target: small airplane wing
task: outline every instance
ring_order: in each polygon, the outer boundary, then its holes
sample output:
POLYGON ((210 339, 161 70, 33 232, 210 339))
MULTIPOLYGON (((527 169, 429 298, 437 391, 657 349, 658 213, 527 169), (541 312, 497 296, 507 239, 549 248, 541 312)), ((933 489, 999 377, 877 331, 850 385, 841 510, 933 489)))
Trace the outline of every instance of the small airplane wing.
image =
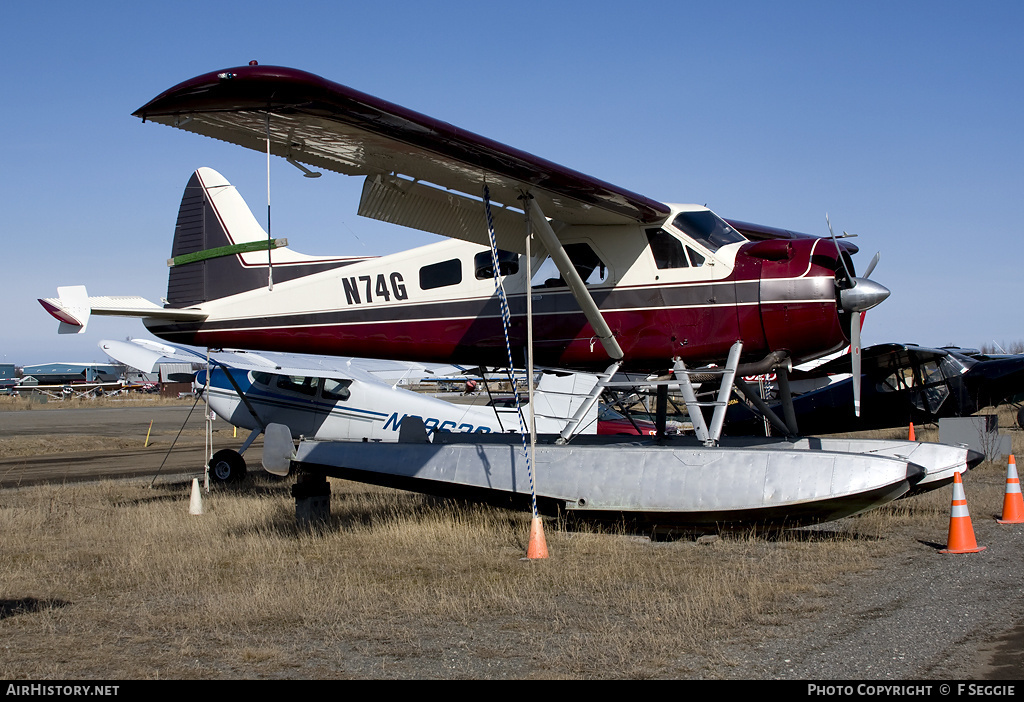
MULTIPOLYGON (((943 357, 949 354, 946 350, 899 343, 885 343, 862 348, 862 373, 870 375, 882 372, 889 372, 898 367, 907 367, 943 357)), ((807 373, 805 377, 817 377, 834 374, 851 373, 851 359, 847 354, 815 368, 807 373)))
POLYGON ((479 225, 485 184, 492 202, 505 206, 492 208, 499 247, 520 251, 525 228, 520 197, 527 188, 548 218, 572 224, 656 223, 671 212, 667 205, 416 112, 303 71, 288 68, 251 65, 204 74, 170 88, 133 113, 145 121, 153 121, 264 152, 269 138, 271 152, 288 160, 344 174, 366 176, 359 214, 486 245, 486 228, 479 225))
POLYGON ((89 296, 84 286, 67 286, 58 288, 58 298, 44 298, 38 300, 47 312, 60 321, 58 332, 62 334, 85 332, 91 315, 135 317, 185 321, 196 321, 205 319, 208 314, 199 310, 164 308, 140 296, 89 296))
MULTIPOLYGON (((457 366, 347 357, 313 356, 263 352, 257 353, 241 350, 218 350, 210 353, 209 360, 214 364, 243 370, 268 372, 281 375, 324 377, 340 377, 393 386, 404 379, 417 379, 439 375, 450 377, 454 372, 470 372, 457 366)), ((207 363, 207 351, 143 339, 135 339, 130 341, 102 340, 98 345, 109 357, 143 371, 154 372, 162 359, 192 363, 207 363)))

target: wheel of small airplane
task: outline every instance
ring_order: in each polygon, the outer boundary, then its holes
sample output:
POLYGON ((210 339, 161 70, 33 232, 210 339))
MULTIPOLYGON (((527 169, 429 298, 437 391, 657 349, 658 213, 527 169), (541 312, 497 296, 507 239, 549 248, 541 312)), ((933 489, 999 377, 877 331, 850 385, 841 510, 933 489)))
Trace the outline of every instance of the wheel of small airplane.
POLYGON ((1020 428, 1024 429, 1024 406, 1017 412, 1017 423, 1020 428))
POLYGON ((236 482, 245 478, 247 471, 245 460, 240 453, 230 449, 222 449, 214 454, 209 463, 211 477, 220 482, 236 482))

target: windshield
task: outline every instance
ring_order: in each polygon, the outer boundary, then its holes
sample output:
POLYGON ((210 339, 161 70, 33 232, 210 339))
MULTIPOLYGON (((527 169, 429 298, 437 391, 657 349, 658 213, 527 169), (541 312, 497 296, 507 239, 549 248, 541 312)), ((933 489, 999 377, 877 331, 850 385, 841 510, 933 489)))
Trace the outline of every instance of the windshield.
POLYGON ((673 220, 673 225, 680 230, 705 246, 712 252, 717 251, 721 246, 746 241, 745 237, 712 212, 707 210, 702 211, 682 212, 673 220))

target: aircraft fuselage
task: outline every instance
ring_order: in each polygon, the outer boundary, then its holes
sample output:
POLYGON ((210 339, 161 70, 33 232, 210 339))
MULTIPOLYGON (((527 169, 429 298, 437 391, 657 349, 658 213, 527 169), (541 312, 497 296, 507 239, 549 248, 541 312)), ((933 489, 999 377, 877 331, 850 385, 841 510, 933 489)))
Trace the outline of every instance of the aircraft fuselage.
MULTIPOLYGON (((787 350, 796 361, 834 351, 848 343, 847 323, 836 299, 836 245, 825 239, 728 243, 717 248, 697 242, 666 222, 659 226, 578 226, 561 228, 559 236, 620 345, 631 370, 658 370, 677 356, 692 364, 723 360, 734 341, 742 340, 745 360, 759 359, 770 351, 787 350)), ((164 340, 192 345, 472 364, 507 365, 508 358, 489 250, 478 245, 459 241, 445 241, 400 253, 363 260, 330 270, 195 305, 210 315, 202 322, 145 321, 149 329, 164 340)), ((566 284, 554 269, 543 269, 543 251, 531 261, 532 280, 527 279, 525 255, 510 255, 502 282, 510 304, 513 363, 521 363, 526 342, 526 290, 532 293, 536 363, 567 368, 604 368, 610 361, 566 284)))

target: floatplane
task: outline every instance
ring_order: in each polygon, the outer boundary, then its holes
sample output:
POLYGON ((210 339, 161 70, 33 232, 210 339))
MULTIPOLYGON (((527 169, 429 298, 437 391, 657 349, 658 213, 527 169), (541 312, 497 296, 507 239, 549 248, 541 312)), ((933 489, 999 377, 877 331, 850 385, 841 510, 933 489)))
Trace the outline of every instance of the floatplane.
POLYGON ((778 371, 852 345, 859 363, 859 315, 888 297, 886 288, 853 272, 854 247, 846 239, 818 237, 724 219, 706 207, 663 203, 306 72, 252 64, 195 77, 163 92, 134 113, 141 118, 280 156, 310 175, 312 167, 364 178, 358 214, 448 237, 447 241, 381 257, 317 257, 300 254, 266 233, 228 180, 211 169, 197 169, 186 187, 175 230, 167 298, 161 305, 136 297, 90 297, 82 286, 58 288, 58 297, 40 301, 68 333, 84 330, 91 315, 141 316, 149 331, 168 342, 198 346, 508 367, 536 365, 595 373, 597 381, 559 433, 536 436, 530 450, 501 434, 407 432, 399 443, 303 439, 289 459, 307 471, 430 492, 512 500, 591 516, 703 527, 756 522, 795 524, 834 519, 871 508, 904 494, 933 468, 969 463, 967 451, 906 442, 887 448, 798 437, 794 422, 783 440, 732 443, 721 436, 725 407, 736 376, 778 371), (657 382, 659 397, 678 386, 690 408, 695 438, 639 441, 579 435, 584 418, 620 371, 657 372, 668 368, 673 377, 657 382), (723 380, 708 422, 692 394, 691 368, 717 363, 723 380))

